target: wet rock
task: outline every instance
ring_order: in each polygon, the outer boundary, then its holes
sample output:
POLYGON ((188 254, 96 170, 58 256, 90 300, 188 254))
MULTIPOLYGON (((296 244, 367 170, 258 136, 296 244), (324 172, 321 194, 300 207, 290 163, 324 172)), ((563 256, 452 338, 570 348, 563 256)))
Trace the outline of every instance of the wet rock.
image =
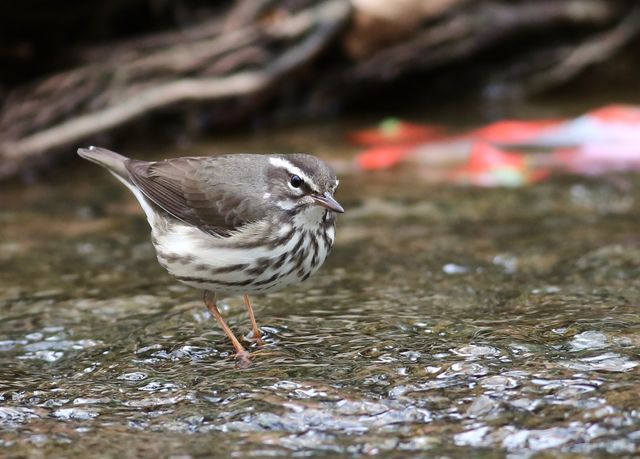
POLYGON ((561 446, 576 440, 580 437, 580 429, 572 428, 553 427, 555 428, 536 430, 515 430, 505 435, 501 442, 501 446, 510 451, 527 450, 536 451, 540 451, 553 448, 557 448, 561 446))
POLYGON ((125 373, 120 375, 117 379, 128 381, 141 381, 147 378, 148 377, 147 373, 141 372, 128 372, 130 373, 125 373))
POLYGON ((485 436, 490 432, 490 428, 487 426, 482 426, 455 435, 454 440, 455 444, 459 446, 483 446, 485 436))
POLYGON ((398 445, 398 449, 408 451, 427 451, 433 449, 441 443, 441 440, 435 436, 428 436, 424 435, 422 436, 414 436, 408 440, 404 440, 398 445))
MULTIPOLYGON (((138 388, 138 390, 143 391, 155 393, 156 392, 168 392, 177 390, 179 388, 178 384, 153 381, 143 386, 138 388)), ((141 380, 139 379, 133 379, 136 380, 141 380)), ((145 377, 141 379, 146 379, 145 377)))
POLYGON ((590 357, 586 357, 581 359, 563 362, 561 362, 561 365, 567 368, 580 371, 595 371, 618 372, 623 372, 628 371, 638 366, 638 362, 629 359, 616 353, 606 353, 590 357))
POLYGON ((593 330, 589 330, 575 335, 570 343, 571 350, 575 351, 590 350, 588 349, 594 350, 606 348, 608 345, 608 338, 605 333, 593 330))
POLYGON ((79 421, 86 420, 91 420, 99 416, 99 412, 97 410, 93 409, 67 408, 63 408, 53 411, 53 416, 60 420, 75 420, 79 421))
POLYGON ((24 423, 30 420, 35 419, 39 417, 33 409, 26 408, 22 407, 4 407, 0 406, 0 426, 10 426, 24 423))
POLYGON ((474 344, 466 346, 451 350, 457 355, 473 358, 489 357, 496 356, 500 355, 500 351, 494 347, 481 345, 472 345, 474 344))
POLYGON ((56 362, 64 356, 64 352, 60 351, 52 351, 38 350, 40 351, 30 352, 17 358, 23 359, 38 360, 42 360, 46 362, 56 362))
POLYGON ((72 403, 75 405, 86 405, 103 404, 110 403, 111 399, 107 397, 95 398, 83 398, 82 397, 74 399, 72 403))
POLYGON ((470 271, 469 267, 453 263, 448 263, 442 266, 442 271, 447 274, 452 275, 466 274, 470 271))
POLYGON ((539 399, 521 398, 509 401, 514 408, 533 412, 540 408, 544 405, 544 401, 539 399))
POLYGON ((450 365, 448 369, 438 375, 437 378, 450 378, 454 377, 475 376, 482 376, 487 375, 488 371, 487 367, 478 363, 470 362, 457 362, 450 365))
POLYGON ((389 407, 383 404, 369 401, 362 401, 342 400, 336 403, 335 408, 336 412, 345 415, 358 415, 377 416, 388 411, 389 407))
POLYGON ((513 274, 517 272, 518 268, 518 258, 514 255, 504 253, 506 254, 499 254, 495 256, 492 261, 495 265, 503 267, 505 273, 509 274, 513 274))
POLYGON ((519 384, 515 378, 506 377, 506 376, 497 375, 495 376, 490 376, 480 379, 479 383, 481 387, 492 390, 499 391, 516 388, 519 384))
POLYGON ((499 402, 487 396, 483 395, 476 398, 467 409, 464 416, 472 418, 483 417, 493 411, 498 409, 500 405, 499 402))
POLYGON ((124 402, 125 406, 138 407, 154 407, 159 406, 174 405, 178 403, 185 398, 182 396, 176 396, 172 397, 150 397, 142 399, 134 400, 129 400, 124 402))

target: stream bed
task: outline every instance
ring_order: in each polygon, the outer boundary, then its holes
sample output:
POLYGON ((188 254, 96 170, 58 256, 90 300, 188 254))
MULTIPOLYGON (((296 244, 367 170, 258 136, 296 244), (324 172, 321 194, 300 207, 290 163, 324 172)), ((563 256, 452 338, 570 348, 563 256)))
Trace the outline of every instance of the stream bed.
MULTIPOLYGON (((379 456, 388 457, 531 457, 547 451, 555 457, 636 455, 640 448, 640 179, 632 174, 598 178, 560 177, 532 186, 513 189, 479 189, 429 184, 403 172, 343 176, 337 196, 348 212, 339 216, 336 247, 322 269, 307 282, 283 291, 253 298, 258 321, 266 335, 267 346, 254 352, 252 367, 238 369, 228 340, 201 303, 201 293, 175 282, 156 262, 143 215, 130 193, 102 169, 77 161, 53 171, 32 185, 3 185, 0 206, 0 457, 300 457, 379 456)), ((282 141, 258 138, 221 145, 199 144, 188 152, 200 154, 225 148, 235 151, 280 148, 282 141)), ((240 296, 221 300, 221 311, 235 331, 246 336, 251 330, 240 296)), ((318 138, 320 156, 348 154, 318 138)), ((170 150, 152 153, 157 158, 185 153, 170 150)))

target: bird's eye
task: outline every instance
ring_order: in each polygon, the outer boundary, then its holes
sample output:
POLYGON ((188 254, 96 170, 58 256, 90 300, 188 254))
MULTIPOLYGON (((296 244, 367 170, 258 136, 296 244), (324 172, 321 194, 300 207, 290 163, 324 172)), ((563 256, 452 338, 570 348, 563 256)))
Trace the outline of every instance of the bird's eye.
POLYGON ((290 181, 291 186, 295 188, 299 188, 303 183, 303 180, 297 175, 292 175, 290 181))

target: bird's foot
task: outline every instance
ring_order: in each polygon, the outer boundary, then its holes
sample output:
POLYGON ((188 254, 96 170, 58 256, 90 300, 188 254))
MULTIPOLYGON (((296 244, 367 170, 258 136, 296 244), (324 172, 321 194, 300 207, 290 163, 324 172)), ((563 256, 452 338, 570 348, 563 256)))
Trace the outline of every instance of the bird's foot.
POLYGON ((252 365, 250 353, 246 351, 242 351, 244 352, 239 352, 235 354, 235 357, 237 361, 237 367, 243 369, 249 368, 252 365))
POLYGON ((236 361, 236 366, 241 369, 245 369, 251 367, 253 363, 251 359, 255 357, 262 358, 267 357, 278 354, 277 352, 271 349, 265 348, 261 348, 250 352, 246 351, 241 353, 236 353, 234 357, 235 357, 236 361))
POLYGON ((264 340, 263 339, 263 335, 260 331, 256 332, 257 331, 251 331, 244 336, 244 339, 248 342, 253 344, 253 343, 257 344, 258 347, 262 347, 266 344, 264 340))

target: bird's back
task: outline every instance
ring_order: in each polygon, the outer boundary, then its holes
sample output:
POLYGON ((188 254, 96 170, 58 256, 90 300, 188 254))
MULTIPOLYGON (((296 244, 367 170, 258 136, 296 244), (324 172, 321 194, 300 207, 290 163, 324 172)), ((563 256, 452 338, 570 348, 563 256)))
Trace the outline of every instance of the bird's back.
MULTIPOLYGON (((335 235, 334 215, 322 207, 313 208, 304 218, 291 211, 275 212, 266 192, 270 178, 266 172, 273 156, 246 154, 205 157, 183 157, 154 162, 134 160, 102 148, 92 147, 78 150, 79 155, 106 168, 132 191, 144 209, 152 229, 152 241, 160 264, 178 280, 194 287, 217 292, 250 293, 271 291, 306 279, 320 267, 331 250, 335 235)), ((292 155, 296 161, 320 161, 307 155, 292 155)))

